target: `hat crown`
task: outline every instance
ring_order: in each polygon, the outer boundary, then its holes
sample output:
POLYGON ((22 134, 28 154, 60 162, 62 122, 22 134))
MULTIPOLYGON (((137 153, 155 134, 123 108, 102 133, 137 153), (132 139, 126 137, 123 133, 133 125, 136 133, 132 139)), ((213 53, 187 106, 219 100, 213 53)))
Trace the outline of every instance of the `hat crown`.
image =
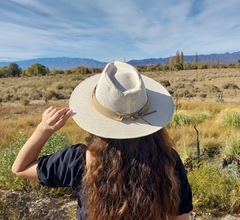
POLYGON ((116 61, 108 64, 104 69, 101 76, 96 89, 96 97, 99 103, 106 108, 112 111, 125 114, 130 114, 138 111, 146 104, 147 100, 147 96, 145 86, 141 77, 138 71, 132 66, 126 63, 116 61))

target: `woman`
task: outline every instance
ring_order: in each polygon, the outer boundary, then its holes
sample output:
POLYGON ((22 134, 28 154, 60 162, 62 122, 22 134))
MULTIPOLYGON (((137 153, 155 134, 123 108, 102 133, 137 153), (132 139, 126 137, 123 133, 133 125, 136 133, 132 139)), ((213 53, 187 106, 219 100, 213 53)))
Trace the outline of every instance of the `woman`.
POLYGON ((38 181, 42 184, 51 187, 70 187, 78 192, 78 208, 77 213, 78 219, 103 220, 115 220, 142 219, 146 220, 171 219, 183 220, 188 219, 188 214, 192 209, 192 194, 181 159, 174 149, 171 141, 164 127, 170 120, 173 114, 174 108, 172 99, 167 90, 155 81, 145 76, 141 76, 135 68, 123 62, 116 61, 107 64, 102 73, 91 77, 85 80, 76 87, 70 98, 70 108, 64 108, 50 107, 43 113, 42 120, 32 135, 20 151, 12 167, 12 171, 17 175, 23 178, 38 181), (66 148, 53 154, 38 158, 42 148, 51 135, 63 126, 71 115, 77 124, 91 134, 87 146, 79 144, 66 148))

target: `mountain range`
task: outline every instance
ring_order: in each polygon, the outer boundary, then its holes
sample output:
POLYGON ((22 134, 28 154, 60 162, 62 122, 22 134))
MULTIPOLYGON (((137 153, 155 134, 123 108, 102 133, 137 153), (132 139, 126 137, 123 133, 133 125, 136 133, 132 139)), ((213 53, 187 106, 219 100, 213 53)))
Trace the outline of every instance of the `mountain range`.
MULTIPOLYGON (((38 63, 43 65, 47 67, 51 70, 55 70, 59 69, 63 70, 78 67, 76 66, 95 67, 104 67, 107 63, 108 62, 103 62, 92 59, 82 58, 56 57, 58 58, 40 58, 28 60, 18 61, 13 62, 17 63, 19 67, 23 69, 27 69, 30 66, 35 63, 38 63)), ((233 64, 237 63, 240 58, 240 50, 239 52, 227 53, 220 54, 198 55, 198 62, 200 63, 203 61, 209 61, 214 62, 218 61, 220 63, 233 63, 233 64)), ((135 66, 140 65, 145 65, 165 64, 169 61, 169 57, 165 57, 167 58, 152 58, 137 60, 131 60, 126 62, 128 63, 135 66)), ((193 62, 194 60, 195 55, 184 55, 184 62, 193 62)), ((8 66, 10 62, 0 62, 0 66, 8 66)), ((174 55, 173 58, 175 58, 174 55)))

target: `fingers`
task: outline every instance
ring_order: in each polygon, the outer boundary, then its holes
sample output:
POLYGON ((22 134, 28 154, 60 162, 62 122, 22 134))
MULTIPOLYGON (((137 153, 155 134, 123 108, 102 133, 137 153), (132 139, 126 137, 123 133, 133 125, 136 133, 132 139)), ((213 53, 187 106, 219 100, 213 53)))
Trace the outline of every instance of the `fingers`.
POLYGON ((55 109, 51 112, 53 119, 57 120, 63 117, 69 110, 68 108, 57 108, 55 109))
POLYGON ((46 110, 45 110, 44 114, 46 114, 50 116, 51 117, 57 118, 58 117, 62 117, 60 116, 66 113, 64 112, 66 112, 70 109, 66 108, 63 108, 51 106, 52 107, 50 107, 46 110))
POLYGON ((48 108, 44 113, 50 115, 48 116, 53 116, 56 112, 60 110, 62 108, 52 106, 48 108))
POLYGON ((60 129, 66 122, 68 118, 72 115, 72 111, 71 110, 67 108, 63 108, 55 107, 51 106, 53 107, 50 107, 44 112, 42 121, 46 126, 47 127, 52 128, 50 129, 56 130, 60 129))
POLYGON ((46 109, 44 113, 48 114, 55 109, 57 108, 53 106, 49 107, 48 109, 46 109))
POLYGON ((70 109, 66 109, 65 111, 58 112, 54 115, 58 114, 61 116, 59 117, 58 118, 58 122, 57 120, 56 124, 59 123, 64 123, 65 125, 65 123, 69 118, 72 114, 72 111, 70 109))
POLYGON ((60 112, 57 112, 61 115, 55 123, 55 126, 54 126, 56 130, 60 129, 61 127, 65 125, 66 122, 72 114, 72 111, 69 109, 66 110, 68 111, 63 111, 63 110, 59 113, 60 112))

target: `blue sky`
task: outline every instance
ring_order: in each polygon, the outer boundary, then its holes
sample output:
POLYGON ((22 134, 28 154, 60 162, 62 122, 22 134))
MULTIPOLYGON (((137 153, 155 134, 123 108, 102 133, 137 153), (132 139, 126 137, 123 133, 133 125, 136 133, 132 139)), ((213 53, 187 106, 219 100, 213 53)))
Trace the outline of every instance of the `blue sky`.
POLYGON ((0 0, 0 61, 16 61, 47 57, 68 57, 89 58, 101 61, 124 60, 128 61, 134 59, 156 58, 174 56, 177 50, 185 55, 204 54, 232 52, 240 51, 240 0, 230 0, 226 1, 220 0, 126 0, 58 0, 0 0))

